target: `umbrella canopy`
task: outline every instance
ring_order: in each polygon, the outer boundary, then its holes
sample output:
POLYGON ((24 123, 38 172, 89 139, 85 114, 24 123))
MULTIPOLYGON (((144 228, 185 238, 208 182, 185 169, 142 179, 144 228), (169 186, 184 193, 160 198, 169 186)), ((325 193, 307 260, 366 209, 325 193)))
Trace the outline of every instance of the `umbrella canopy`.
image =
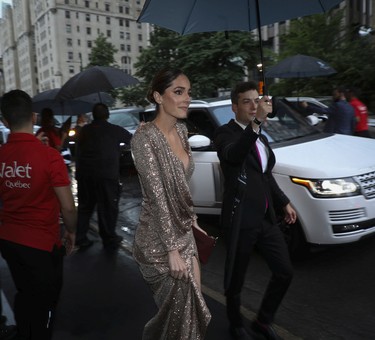
MULTIPOLYGON (((157 25, 174 31, 184 35, 192 33, 220 31, 250 31, 256 28, 258 29, 261 61, 264 70, 264 66, 261 33, 261 26, 295 18, 325 12, 339 4, 342 0, 256 0, 186 0, 182 1, 170 0, 146 0, 143 8, 138 19, 139 22, 145 22, 157 25)), ((263 73, 263 81, 265 84, 264 73, 263 73)))
POLYGON ((44 91, 36 95, 32 98, 33 104, 33 111, 40 113, 45 107, 49 107, 57 114, 65 115, 69 116, 76 115, 83 113, 90 112, 94 104, 98 102, 102 102, 109 106, 113 104, 114 100, 109 94, 105 93, 97 93, 85 96, 79 97, 75 99, 61 99, 60 92, 61 88, 57 88, 45 91, 44 91))
POLYGON ((306 77, 327 76, 338 72, 330 66, 324 61, 320 59, 313 57, 299 54, 294 56, 289 57, 283 60, 277 64, 269 68, 265 75, 268 78, 301 78, 306 77))
POLYGON ((119 69, 113 67, 95 66, 87 69, 77 74, 67 81, 62 87, 59 93, 59 97, 63 99, 69 99, 102 92, 108 92, 116 88, 124 87, 137 84, 138 80, 130 75, 119 69))
POLYGON ((177 32, 183 35, 201 32, 224 31, 250 31, 259 27, 257 15, 259 5, 260 19, 261 26, 308 15, 320 13, 327 11, 340 3, 343 0, 261 0, 188 0, 181 1, 171 0, 146 0, 143 8, 138 19, 139 22, 148 22, 177 32))

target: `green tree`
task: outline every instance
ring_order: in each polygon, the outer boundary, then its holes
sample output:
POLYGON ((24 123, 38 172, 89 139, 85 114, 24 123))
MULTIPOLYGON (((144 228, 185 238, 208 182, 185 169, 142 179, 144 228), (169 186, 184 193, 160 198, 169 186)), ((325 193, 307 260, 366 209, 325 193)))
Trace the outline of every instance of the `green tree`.
POLYGON ((116 64, 114 55, 118 51, 114 45, 107 41, 107 38, 101 33, 96 39, 92 48, 91 53, 87 67, 96 66, 117 66, 116 64))
POLYGON ((135 76, 143 81, 135 88, 121 90, 123 101, 127 104, 140 104, 144 99, 148 85, 157 71, 164 67, 173 67, 182 69, 188 76, 192 85, 193 98, 201 98, 217 96, 218 90, 231 88, 233 84, 243 79, 246 69, 253 70, 259 59, 259 50, 257 45, 249 32, 209 33, 202 33, 183 36, 168 30, 156 27, 150 38, 150 47, 142 52, 135 66, 137 71, 135 76), (136 92, 145 94, 138 100, 133 96, 136 92))
POLYGON ((281 38, 280 55, 273 55, 275 63, 289 56, 297 54, 304 54, 322 59, 336 69, 337 73, 331 76, 295 79, 282 79, 278 82, 269 86, 271 94, 284 96, 297 95, 313 96, 330 95, 334 86, 354 86, 360 88, 363 94, 362 98, 368 105, 375 100, 374 96, 375 74, 375 58, 373 58, 375 47, 371 37, 361 38, 358 34, 357 27, 343 27, 343 12, 339 11, 334 14, 326 15, 322 14, 306 17, 302 19, 292 21, 289 32, 281 38))

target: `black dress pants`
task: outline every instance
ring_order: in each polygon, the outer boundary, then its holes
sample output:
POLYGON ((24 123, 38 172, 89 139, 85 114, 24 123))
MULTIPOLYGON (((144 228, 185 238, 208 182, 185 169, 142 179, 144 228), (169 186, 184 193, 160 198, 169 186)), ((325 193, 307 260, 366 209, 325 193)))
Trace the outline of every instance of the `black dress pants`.
POLYGON ((78 192, 78 214, 76 238, 77 244, 87 238, 87 233, 89 229, 90 220, 96 206, 97 209, 99 233, 104 243, 110 242, 117 236, 115 231, 118 215, 118 207, 120 192, 120 188, 119 181, 114 179, 109 179, 92 176, 82 176, 77 178, 78 192))
POLYGON ((55 312, 61 289, 63 280, 63 253, 56 247, 50 252, 28 247, 4 240, 0 240, 0 250, 3 257, 6 261, 10 270, 17 291, 14 304, 14 313, 18 331, 18 335, 17 339, 28 340, 48 340, 52 338, 52 330, 55 312))
POLYGON ((258 320, 263 323, 268 324, 272 323, 276 312, 290 284, 293 274, 293 270, 284 236, 278 226, 273 224, 266 216, 259 226, 252 226, 248 229, 241 229, 236 253, 234 263, 233 271, 229 286, 225 293, 227 301, 227 315, 232 326, 242 326, 242 319, 240 314, 241 298, 241 292, 244 282, 248 265, 253 248, 256 245, 260 253, 264 258, 272 273, 272 276, 267 288, 260 308, 258 314, 258 320))

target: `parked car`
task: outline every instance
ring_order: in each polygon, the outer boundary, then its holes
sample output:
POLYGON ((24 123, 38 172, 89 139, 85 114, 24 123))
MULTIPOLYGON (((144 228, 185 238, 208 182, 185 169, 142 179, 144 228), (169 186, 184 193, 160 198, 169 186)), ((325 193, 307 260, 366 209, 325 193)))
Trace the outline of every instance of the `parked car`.
MULTIPOLYGON (((274 177, 281 188, 291 200, 298 215, 297 223, 292 226, 281 224, 291 251, 295 254, 306 249, 306 244, 329 245, 354 242, 371 235, 375 234, 375 157, 369 157, 375 149, 375 140, 344 135, 324 133, 310 124, 293 108, 293 104, 282 98, 278 105, 278 114, 262 125, 263 134, 267 137, 275 153, 277 161, 273 171, 274 177)), ((190 185, 196 212, 202 214, 220 214, 223 189, 223 177, 216 152, 212 140, 216 128, 234 117, 229 99, 214 102, 192 101, 186 123, 188 129, 196 167, 190 185)), ((153 117, 154 109, 150 109, 143 114, 153 117)))
MULTIPOLYGON (((6 127, 2 121, 0 119, 0 145, 6 143, 7 141, 9 133, 10 135, 10 130, 6 127)), ((34 134, 39 130, 40 126, 34 124, 33 129, 34 134)))

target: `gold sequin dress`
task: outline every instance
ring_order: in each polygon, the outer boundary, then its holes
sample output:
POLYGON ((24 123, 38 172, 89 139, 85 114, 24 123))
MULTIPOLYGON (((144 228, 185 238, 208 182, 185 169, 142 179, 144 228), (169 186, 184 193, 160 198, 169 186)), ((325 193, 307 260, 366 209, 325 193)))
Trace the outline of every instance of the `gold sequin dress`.
POLYGON ((158 312, 146 325, 143 334, 143 340, 196 340, 203 339, 211 316, 193 275, 193 258, 197 253, 196 247, 192 231, 192 225, 196 216, 193 210, 193 204, 188 184, 194 170, 194 165, 187 137, 186 127, 181 123, 176 123, 176 128, 185 148, 189 155, 189 165, 186 171, 181 161, 172 151, 164 135, 153 122, 149 122, 140 127, 132 137, 132 151, 142 188, 143 198, 139 224, 136 231, 133 249, 133 255, 139 266, 143 276, 153 292, 158 312), (181 256, 187 264, 189 276, 189 281, 175 279, 169 274, 168 251, 178 249, 181 256))

